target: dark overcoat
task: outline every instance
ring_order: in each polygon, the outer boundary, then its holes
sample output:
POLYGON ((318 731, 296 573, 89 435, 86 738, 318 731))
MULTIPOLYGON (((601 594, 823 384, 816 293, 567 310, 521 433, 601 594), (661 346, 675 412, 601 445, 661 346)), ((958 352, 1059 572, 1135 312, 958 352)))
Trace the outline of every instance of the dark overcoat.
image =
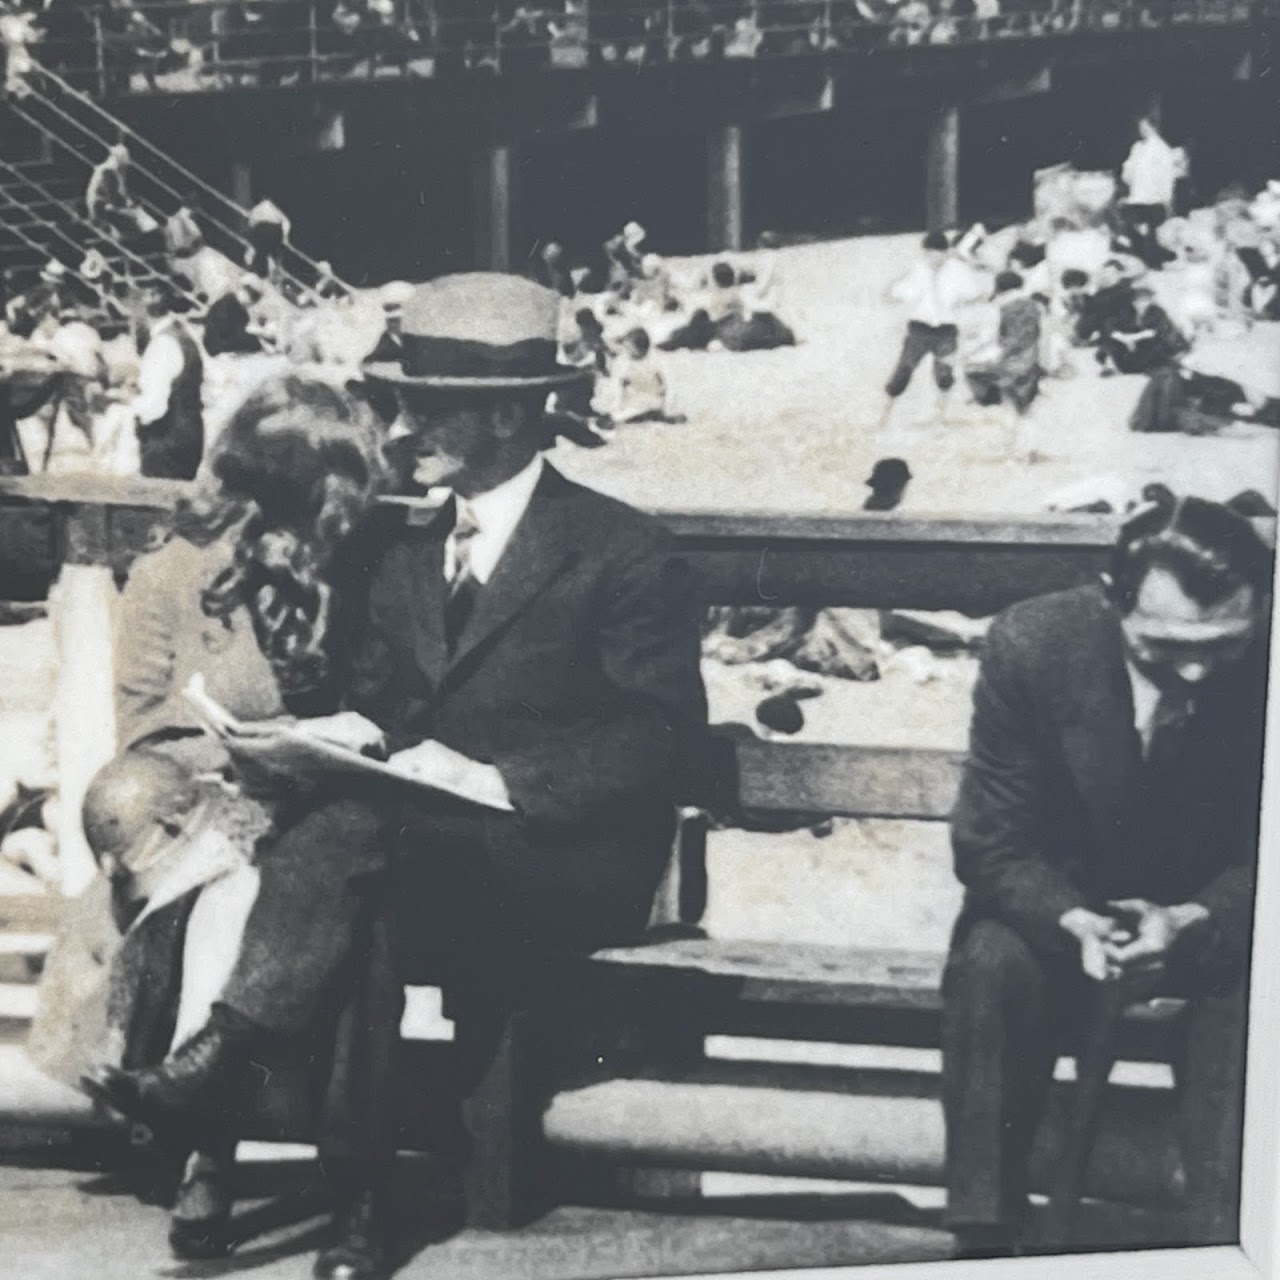
POLYGON ((564 478, 548 465, 490 580, 482 589, 451 655, 445 641, 444 541, 454 520, 451 505, 427 526, 406 528, 392 540, 370 573, 366 629, 354 659, 349 702, 387 731, 392 751, 432 738, 500 769, 516 813, 456 812, 428 800, 405 803, 390 832, 400 869, 398 907, 421 934, 499 929, 537 946, 588 947, 631 936, 643 928, 672 843, 675 810, 690 750, 707 714, 699 667, 700 619, 688 565, 672 555, 669 534, 657 521, 564 478), (446 903, 429 926, 422 913, 446 903), (455 892, 459 878, 470 886, 460 902, 455 892))
POLYGON ((1144 767, 1118 613, 1098 587, 1086 587, 1025 601, 1002 614, 991 628, 975 693, 970 752, 953 818, 952 837, 957 875, 968 889, 956 940, 977 917, 995 918, 1010 926, 1039 952, 1060 951, 1071 941, 1056 923, 1068 909, 1082 905, 1102 910, 1109 899, 1138 896, 1163 904, 1197 901, 1210 911, 1213 949, 1238 959, 1248 954, 1257 845, 1266 678, 1264 640, 1245 660, 1212 677, 1196 696, 1194 711, 1167 766, 1155 777, 1144 767))

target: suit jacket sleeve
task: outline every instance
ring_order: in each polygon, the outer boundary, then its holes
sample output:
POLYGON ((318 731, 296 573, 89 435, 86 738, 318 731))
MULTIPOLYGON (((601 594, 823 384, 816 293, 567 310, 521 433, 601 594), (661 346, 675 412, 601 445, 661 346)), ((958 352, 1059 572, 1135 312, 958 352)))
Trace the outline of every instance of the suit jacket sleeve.
POLYGON ((609 692, 589 719, 578 723, 529 726, 526 741, 514 741, 494 756, 515 808, 534 821, 580 826, 631 808, 675 803, 688 753, 697 730, 706 724, 706 704, 699 668, 700 630, 696 597, 689 565, 671 555, 666 533, 655 530, 625 551, 611 556, 600 578, 602 588, 595 633, 599 664, 609 692))
POLYGON ((1057 923, 1066 910, 1087 905, 1085 895, 1047 858, 1040 826, 1046 819, 1044 769, 1035 732, 1035 720, 1026 679, 1008 620, 1000 619, 991 629, 975 691, 969 754, 951 824, 955 871, 976 905, 1009 925, 1040 949, 1061 949, 1068 939, 1057 923))
POLYGON ((380 560, 371 559, 367 566, 367 591, 362 600, 365 615, 362 624, 351 629, 353 635, 347 667, 343 673, 344 705, 366 716, 386 732, 389 748, 394 751, 409 744, 398 730, 402 700, 396 688, 394 654, 395 635, 408 627, 404 615, 404 587, 397 575, 393 552, 380 560))
POLYGON ((1234 794, 1223 808, 1230 816, 1219 842, 1227 865, 1191 898, 1208 910, 1211 935, 1207 946, 1232 961, 1248 956, 1252 933, 1262 787, 1265 705, 1260 693, 1267 685, 1265 658, 1268 646, 1263 640, 1258 645, 1256 664, 1243 666, 1240 675, 1241 695, 1234 701, 1238 713, 1227 716, 1223 735, 1224 751, 1229 752, 1234 764, 1228 774, 1234 794))

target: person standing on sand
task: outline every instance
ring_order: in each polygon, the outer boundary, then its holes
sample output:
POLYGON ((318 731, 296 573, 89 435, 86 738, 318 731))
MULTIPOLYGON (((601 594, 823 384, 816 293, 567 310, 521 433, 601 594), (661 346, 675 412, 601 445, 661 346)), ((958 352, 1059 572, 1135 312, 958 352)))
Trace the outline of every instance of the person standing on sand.
POLYGON ((882 431, 888 428, 895 403, 907 388, 918 365, 927 356, 933 356, 933 375, 938 394, 936 420, 947 421, 947 396, 955 382, 954 360, 958 343, 958 314, 963 305, 975 299, 972 268, 950 254, 946 237, 942 232, 928 232, 923 241, 924 259, 890 288, 889 299, 908 306, 907 328, 899 358, 885 389, 887 398, 876 427, 882 431))

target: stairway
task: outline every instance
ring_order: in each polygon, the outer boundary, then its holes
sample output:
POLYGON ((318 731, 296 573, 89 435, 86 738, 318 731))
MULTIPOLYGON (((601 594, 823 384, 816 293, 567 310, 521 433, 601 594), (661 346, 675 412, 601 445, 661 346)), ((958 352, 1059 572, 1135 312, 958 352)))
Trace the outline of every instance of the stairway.
MULTIPOLYGON (((208 245, 237 264, 243 263, 250 246, 247 237, 248 213, 53 72, 38 64, 26 78, 27 93, 0 98, 0 270, 7 272, 11 295, 28 286, 51 258, 64 264, 68 277, 106 326, 120 321, 126 312, 122 300, 160 281, 193 307, 200 304, 187 280, 175 274, 162 251, 125 244, 115 232, 90 221, 83 198, 92 171, 113 144, 122 143, 130 150, 129 188, 132 198, 161 225, 184 204, 191 209, 208 245), (88 279, 81 267, 91 248, 106 262, 100 274, 88 279)), ((283 252, 280 286, 286 295, 301 296, 320 279, 319 264, 289 244, 283 252)))

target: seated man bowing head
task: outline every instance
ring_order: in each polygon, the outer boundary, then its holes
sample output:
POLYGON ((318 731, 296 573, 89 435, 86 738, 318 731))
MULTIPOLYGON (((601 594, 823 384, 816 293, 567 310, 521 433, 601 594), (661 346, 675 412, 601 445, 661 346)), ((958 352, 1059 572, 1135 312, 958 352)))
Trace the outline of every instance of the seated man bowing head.
POLYGON ((1007 610, 991 629, 975 694, 969 756, 953 820, 954 866, 967 891, 944 976, 943 1090, 947 1127, 948 1219, 965 1254, 1009 1253, 1019 1242, 1026 1212, 1030 1153, 1058 1053, 1077 1043, 1105 982, 1188 999, 1184 1047, 1175 1065, 1179 1085, 1177 1130, 1186 1177, 1185 1242, 1205 1244, 1236 1240, 1244 1062, 1245 1007, 1260 796, 1271 554, 1247 521, 1217 502, 1169 496, 1139 512, 1122 530, 1105 583, 1032 599, 1007 610))
MULTIPOLYGON (((386 864, 385 907, 371 929, 352 922, 368 898, 300 891, 299 884, 334 878, 330 845, 277 849, 245 930, 252 980, 229 982, 217 1018, 219 1048, 199 1071, 174 1071, 182 1084, 143 1082, 171 1108, 201 1105, 209 1079, 244 1057, 284 1012, 333 998, 354 974, 366 987, 364 1026, 350 1050, 366 1063, 348 1104, 353 1130, 382 1137, 355 1144, 347 1169, 329 1172, 346 1188, 332 1243, 315 1265, 319 1277, 376 1277, 388 1268, 381 1208, 393 1154, 392 1089, 383 1083, 398 1032, 404 982, 442 985, 477 1073, 486 1065, 504 1014, 518 1004, 544 959, 636 937, 644 928, 669 850, 685 754, 707 714, 699 669, 699 619, 687 566, 672 557, 667 534, 656 521, 561 477, 541 456, 552 442, 542 411, 548 393, 584 375, 556 364, 557 295, 523 278, 476 272, 420 285, 404 307, 400 358, 366 365, 366 378, 394 393, 399 415, 391 429, 419 488, 448 488, 452 496, 432 519, 393 533, 371 565, 367 623, 353 659, 347 703, 383 731, 392 764, 428 785, 382 784, 378 793, 325 785, 324 802, 368 811, 386 864), (306 963, 279 940, 306 937, 306 963), (389 932, 389 948, 352 943, 389 932)), ((255 767, 272 769, 272 747, 264 734, 251 746, 255 767)), ((420 1087, 441 1092, 459 1084, 423 1079, 420 1087)))

